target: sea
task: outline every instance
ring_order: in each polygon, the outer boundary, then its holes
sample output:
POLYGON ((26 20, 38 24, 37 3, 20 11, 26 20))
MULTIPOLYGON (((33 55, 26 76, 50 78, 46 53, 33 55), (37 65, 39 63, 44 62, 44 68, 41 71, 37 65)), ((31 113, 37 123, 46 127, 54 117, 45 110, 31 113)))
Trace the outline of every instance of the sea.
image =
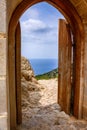
POLYGON ((43 74, 48 72, 54 69, 58 68, 58 59, 29 59, 31 65, 34 71, 34 74, 37 75, 43 74))

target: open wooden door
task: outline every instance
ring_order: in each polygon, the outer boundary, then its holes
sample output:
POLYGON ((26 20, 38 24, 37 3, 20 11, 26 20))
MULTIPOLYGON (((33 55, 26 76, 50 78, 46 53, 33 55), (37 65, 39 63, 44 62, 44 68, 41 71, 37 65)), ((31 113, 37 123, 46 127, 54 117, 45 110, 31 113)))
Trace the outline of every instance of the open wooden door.
POLYGON ((16 28, 15 37, 15 43, 16 41, 15 48, 15 73, 16 77, 15 75, 15 80, 16 84, 15 82, 16 86, 16 114, 17 120, 16 120, 18 125, 22 123, 22 116, 21 101, 21 31, 20 24, 18 21, 18 24, 16 28))
POLYGON ((70 114, 70 108, 71 92, 71 56, 72 44, 70 28, 68 24, 65 20, 61 19, 59 21, 59 68, 58 83, 58 102, 62 109, 64 111, 69 114, 70 114))

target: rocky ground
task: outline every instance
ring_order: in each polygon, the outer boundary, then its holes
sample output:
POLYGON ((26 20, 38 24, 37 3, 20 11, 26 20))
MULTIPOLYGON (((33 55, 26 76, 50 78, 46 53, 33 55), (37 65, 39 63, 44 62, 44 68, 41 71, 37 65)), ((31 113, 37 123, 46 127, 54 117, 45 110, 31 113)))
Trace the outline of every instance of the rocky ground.
MULTIPOLYGON (((22 126, 18 127, 18 130, 87 130, 87 122, 83 120, 77 120, 73 117, 71 117, 61 110, 60 106, 57 103, 58 82, 57 79, 43 80, 39 80, 38 82, 33 78, 35 78, 32 70, 33 83, 32 81, 32 77, 31 79, 28 72, 27 75, 24 72, 26 71, 22 71, 22 115, 23 121, 22 126), (29 81, 28 79, 29 77, 29 81)), ((27 68, 24 66, 22 66, 22 70, 24 70, 24 67, 27 68)), ((28 69, 29 71, 29 67, 27 67, 28 69)))
POLYGON ((30 103, 33 104, 27 107, 28 108, 23 109, 23 120, 22 129, 20 130, 87 130, 87 122, 80 120, 77 121, 77 120, 72 117, 69 116, 62 111, 61 110, 60 106, 57 103, 57 79, 53 79, 49 80, 41 80, 38 82, 42 85, 40 86, 44 86, 44 89, 40 90, 41 91, 30 92, 30 103), (51 83, 51 87, 50 85, 51 83))

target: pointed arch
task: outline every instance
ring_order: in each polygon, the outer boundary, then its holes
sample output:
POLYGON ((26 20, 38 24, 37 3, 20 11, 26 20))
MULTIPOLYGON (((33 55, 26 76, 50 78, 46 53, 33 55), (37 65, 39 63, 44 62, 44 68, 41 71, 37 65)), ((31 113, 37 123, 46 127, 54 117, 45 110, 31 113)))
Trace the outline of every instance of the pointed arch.
MULTIPOLYGON (((76 118, 81 118, 82 116, 82 108, 83 94, 83 90, 84 88, 82 87, 83 83, 83 72, 82 68, 83 64, 83 52, 84 38, 84 34, 83 25, 81 20, 78 14, 73 6, 70 2, 71 1, 63 0, 45 0, 45 2, 47 2, 60 11, 65 17, 69 23, 72 29, 74 37, 75 37, 75 43, 76 47, 75 52, 75 71, 76 72, 75 79, 75 93, 74 104, 75 102, 74 109, 74 116, 78 117, 76 118)), ((19 19, 24 12, 30 7, 35 4, 40 2, 44 2, 44 0, 23 0, 16 8, 13 12, 12 16, 9 23, 8 34, 8 58, 7 56, 8 62, 8 78, 9 88, 10 110, 10 123, 11 129, 16 127, 16 101, 15 82, 15 47, 16 42, 15 39, 15 33, 16 29, 19 19)))

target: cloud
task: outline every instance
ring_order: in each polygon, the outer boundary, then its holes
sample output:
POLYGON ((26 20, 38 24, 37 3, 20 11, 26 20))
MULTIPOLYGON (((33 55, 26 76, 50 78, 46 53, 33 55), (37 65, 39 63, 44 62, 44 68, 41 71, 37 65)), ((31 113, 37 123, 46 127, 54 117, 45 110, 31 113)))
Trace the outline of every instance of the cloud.
POLYGON ((50 42, 50 44, 55 42, 57 35, 57 27, 55 27, 51 25, 51 26, 44 22, 40 20, 34 19, 28 19, 28 20, 21 22, 21 28, 23 33, 22 34, 22 38, 23 42, 29 42, 27 41, 34 43, 35 42, 39 44, 39 43, 42 44, 42 43, 45 44, 43 43, 49 44, 50 42))
POLYGON ((38 19, 29 19, 25 21, 21 21, 22 37, 22 55, 24 55, 28 58, 39 58, 37 57, 42 58, 46 57, 49 58, 53 58, 57 57, 58 53, 58 47, 56 46, 58 46, 57 42, 58 44, 57 31, 58 31, 57 27, 53 26, 49 24, 49 25, 43 21, 38 19))
POLYGON ((35 19, 29 19, 27 20, 22 22, 21 24, 24 30, 28 31, 31 30, 29 31, 36 30, 39 28, 44 28, 45 26, 45 25, 42 21, 35 19))
POLYGON ((36 5, 35 5, 29 8, 22 16, 20 20, 21 24, 22 46, 22 54, 30 58, 39 58, 37 57, 44 58, 56 58, 58 55, 58 19, 60 16, 60 12, 59 14, 57 10, 51 8, 48 4, 41 3, 36 5))
POLYGON ((47 32, 45 31, 49 32, 47 31, 51 30, 51 27, 42 21, 40 20, 35 19, 31 19, 21 22, 22 31, 31 32, 37 32, 35 33, 43 31, 41 32, 47 32))

